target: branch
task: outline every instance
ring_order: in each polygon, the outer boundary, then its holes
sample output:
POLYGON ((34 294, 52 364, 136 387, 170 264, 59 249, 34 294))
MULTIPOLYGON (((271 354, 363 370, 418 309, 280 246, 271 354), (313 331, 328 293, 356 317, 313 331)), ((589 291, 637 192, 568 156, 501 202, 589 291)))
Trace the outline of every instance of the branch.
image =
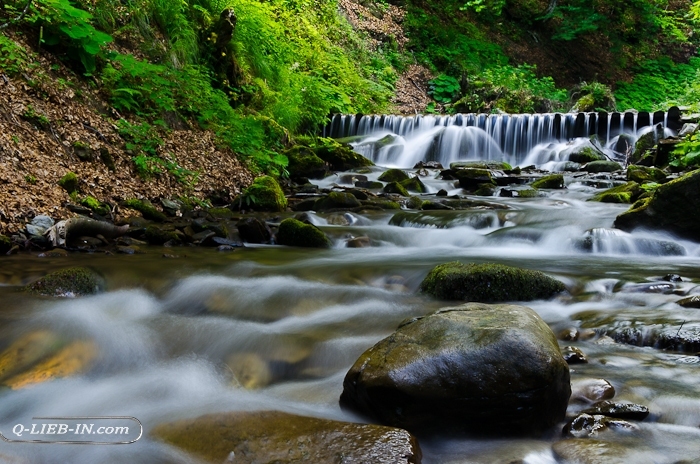
POLYGON ((0 26, 0 30, 4 29, 10 25, 11 24, 19 21, 22 20, 27 13, 31 4, 33 0, 28 0, 21 14, 17 17, 8 21, 0 26))

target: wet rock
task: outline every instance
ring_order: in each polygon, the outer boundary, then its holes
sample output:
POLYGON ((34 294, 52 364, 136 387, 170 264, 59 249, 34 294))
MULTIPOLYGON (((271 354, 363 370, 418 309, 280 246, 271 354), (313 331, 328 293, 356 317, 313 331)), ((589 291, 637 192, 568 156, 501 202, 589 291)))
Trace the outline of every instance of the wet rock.
POLYGON ((643 192, 638 183, 632 181, 625 184, 611 188, 595 195, 588 200, 591 201, 595 201, 611 203, 630 203, 636 201, 643 192))
POLYGON ((491 184, 496 185, 491 174, 491 172, 485 169, 471 168, 466 168, 456 171, 454 174, 458 181, 458 186, 466 190, 473 191, 479 188, 480 184, 491 184))
POLYGON ((381 174, 378 179, 380 181, 386 182, 388 183, 399 182, 410 179, 409 177, 402 169, 390 169, 381 174))
POLYGON ((367 182, 368 180, 367 176, 358 174, 344 174, 338 179, 338 183, 342 184, 346 184, 355 185, 356 182, 367 182))
POLYGON ((346 246, 349 248, 363 248, 371 246, 371 241, 369 237, 365 236, 357 237, 350 239, 346 240, 346 246))
POLYGON ((601 379, 583 379, 572 382, 572 392, 571 396, 572 400, 588 402, 597 402, 613 398, 615 394, 615 389, 607 380, 601 379))
POLYGON ((304 247, 325 248, 329 248, 333 245, 328 237, 319 229, 315 226, 310 224, 305 224, 293 218, 289 218, 281 221, 277 234, 277 243, 281 245, 304 247))
POLYGON ((287 204, 287 200, 278 182, 272 176, 262 176, 255 179, 251 185, 243 191, 243 196, 248 204, 252 206, 255 210, 262 211, 273 211, 277 212, 286 210, 287 204))
POLYGON ((580 164, 584 164, 589 163, 595 161, 601 161, 607 159, 604 154, 599 151, 588 142, 589 144, 571 152, 568 157, 569 161, 580 164))
POLYGON ((0 235, 0 254, 7 254, 13 246, 11 238, 4 235, 0 235))
MULTIPOLYGON (((208 230, 204 230, 193 235, 192 239, 195 244, 203 244, 209 240, 210 239, 216 236, 216 234, 212 231, 208 230)), ((166 239, 163 243, 167 241, 166 239)))
POLYGON ((682 277, 676 274, 667 274, 661 279, 668 282, 681 282, 683 281, 682 277))
POLYGON ((629 403, 624 403, 609 401, 602 401, 581 412, 590 415, 602 415, 615 418, 634 420, 644 420, 649 414, 649 410, 646 406, 629 403))
POLYGON ((268 225, 263 221, 255 217, 249 217, 241 219, 237 222, 236 226, 242 242, 262 244, 270 243, 272 237, 272 233, 268 225))
POLYGON ((164 222, 167 218, 164 214, 152 205, 149 201, 145 200, 132 199, 128 199, 122 203, 122 206, 133 209, 140 212, 144 218, 158 222, 164 222))
POLYGON ((172 242, 179 243, 184 234, 180 232, 167 227, 154 225, 149 225, 145 231, 145 237, 149 244, 162 245, 168 242, 172 242))
POLYGON ((561 189, 565 188, 564 177, 560 174, 551 175, 545 176, 535 181, 531 184, 532 188, 537 189, 561 189))
POLYGON ((623 445, 616 442, 579 438, 574 439, 569 439, 558 442, 552 445, 552 449, 556 458, 561 462, 583 464, 625 464, 634 462, 636 464, 651 464, 655 462, 653 459, 646 459, 623 445))
POLYGON ((436 169, 443 170, 444 168, 441 163, 440 163, 436 161, 420 161, 414 165, 413 169, 436 169))
POLYGON ((686 308, 700 308, 700 295, 694 295, 689 297, 681 299, 676 302, 677 304, 686 308))
POLYGON ((352 189, 347 190, 347 192, 351 194, 357 199, 361 201, 363 200, 367 200, 371 197, 370 196, 366 191, 355 188, 352 189))
POLYGON ((595 437, 602 432, 610 429, 614 429, 628 431, 639 430, 638 426, 623 420, 615 419, 602 415, 591 415, 584 413, 578 416, 564 426, 563 431, 563 435, 575 438, 595 437))
POLYGON ((268 362, 259 353, 235 353, 227 358, 226 363, 232 374, 236 385, 248 389, 257 389, 265 387, 272 383, 273 377, 273 372, 268 362))
POLYGON ((355 187, 362 188, 370 189, 372 190, 381 189, 385 186, 382 182, 372 181, 357 181, 359 182, 355 182, 355 187))
POLYGON ((448 192, 444 189, 440 189, 436 194, 436 196, 447 196, 448 194, 448 192))
POLYGON ((163 198, 161 202, 163 209, 168 215, 173 217, 180 216, 183 208, 183 204, 178 200, 174 200, 163 198))
POLYGON ((405 188, 406 190, 415 192, 419 193, 423 193, 427 192, 427 187, 423 183, 418 177, 414 177, 400 182, 401 186, 405 188))
POLYGON ((216 207, 207 209, 207 214, 216 220, 230 220, 233 216, 233 211, 228 208, 224 207, 216 207))
POLYGON ((366 207, 370 207, 375 209, 392 210, 397 210, 401 209, 401 205, 398 202, 390 200, 372 200, 368 201, 361 201, 362 205, 366 207))
POLYGON ((350 145, 341 143, 331 138, 317 138, 314 143, 314 151, 317 156, 330 165, 332 170, 337 171, 347 171, 355 169, 374 165, 372 161, 355 152, 350 145))
POLYGON ((568 341, 589 340, 595 336, 595 331, 588 329, 580 329, 571 327, 563 330, 558 334, 558 339, 568 341))
POLYGON ((418 210, 422 209, 423 203, 424 205, 424 200, 423 200, 417 196, 413 196, 409 198, 409 199, 406 203, 406 207, 410 209, 414 209, 418 210))
POLYGON ((329 195, 316 201, 314 209, 318 211, 326 211, 336 209, 352 209, 361 206, 360 201, 355 196, 350 193, 344 192, 334 192, 329 192, 329 195))
POLYGON ((58 182, 58 185, 65 190, 68 194, 79 191, 79 187, 80 181, 75 173, 71 172, 67 172, 58 182))
POLYGON ((221 246, 238 247, 236 248, 244 247, 243 243, 238 241, 232 240, 227 238, 219 237, 214 237, 210 239, 212 240, 211 241, 214 246, 221 246))
POLYGON ((116 241, 117 246, 118 245, 127 246, 146 246, 148 243, 144 241, 138 240, 134 238, 127 236, 122 236, 124 237, 119 237, 116 241))
POLYGON ((654 129, 645 133, 639 137, 634 145, 634 148, 631 152, 629 159, 631 163, 635 164, 642 160, 645 154, 655 146, 658 141, 658 139, 663 137, 663 127, 660 131, 655 127, 654 129))
POLYGON ((511 170, 512 168, 508 163, 496 161, 458 161, 450 164, 450 170, 455 171, 463 169, 471 169, 494 170, 501 170, 499 171, 511 170))
POLYGON ((397 182, 390 182, 385 186, 383 190, 385 193, 396 194, 403 196, 410 196, 407 190, 401 183, 397 182))
POLYGON ((31 223, 27 224, 25 228, 27 232, 30 236, 39 237, 43 236, 46 231, 51 228, 54 224, 54 220, 48 216, 43 215, 39 215, 32 219, 31 223))
POLYGON ((474 193, 475 195, 480 196, 492 196, 496 193, 497 187, 492 184, 479 184, 478 188, 477 189, 474 193))
POLYGON ((453 210, 455 209, 441 202, 427 201, 423 201, 421 204, 421 209, 424 210, 453 210))
POLYGON ((52 272, 25 287, 25 291, 34 294, 46 296, 65 297, 71 297, 95 294, 104 290, 105 282, 103 278, 93 270, 83 267, 73 267, 52 272))
POLYGON ((622 170, 622 166, 618 163, 613 161, 595 161, 588 163, 584 166, 583 165, 583 170, 590 173, 614 172, 617 171, 622 170))
POLYGON ((502 197, 509 197, 509 198, 513 197, 522 198, 534 198, 543 195, 542 193, 533 188, 528 188, 524 189, 501 189, 499 196, 502 197))
POLYGON ((556 339, 546 323, 530 308, 512 305, 491 305, 470 303, 460 306, 445 308, 429 315, 404 321, 393 334, 379 342, 360 356, 345 377, 341 405, 369 415, 383 423, 415 430, 504 435, 527 435, 538 434, 563 419, 570 393, 569 370, 561 355, 556 339))
POLYGON ((637 201, 628 211, 618 216, 615 221, 615 227, 628 231, 638 227, 643 227, 668 230, 691 240, 700 241, 700 214, 696 214, 700 207, 700 170, 697 170, 658 187, 650 198, 637 201))
POLYGON ((233 246, 225 245, 221 245, 217 247, 217 251, 222 252, 236 251, 235 250, 235 248, 233 246))
POLYGON ((634 165, 630 165, 627 169, 627 180, 637 182, 638 184, 642 184, 646 182, 656 182, 661 183, 665 182, 667 176, 665 172, 658 168, 634 165))
POLYGON ((132 247, 126 246, 117 246, 117 250, 116 248, 117 253, 121 254, 132 255, 138 253, 139 249, 139 247, 135 246, 130 246, 132 247))
POLYGON ((320 179, 328 175, 327 167, 325 162, 315 154, 314 150, 305 146, 296 146, 284 152, 289 161, 287 169, 292 179, 306 178, 315 179, 320 179))
POLYGON ((53 250, 41 253, 37 256, 41 258, 61 258, 69 256, 68 252, 64 249, 58 248, 53 250))
POLYGON ((159 425, 154 428, 152 433, 155 437, 209 462, 215 463, 230 462, 244 464, 298 462, 338 464, 352 463, 401 464, 421 464, 421 453, 415 438, 404 430, 384 426, 348 423, 295 415, 274 411, 256 411, 213 414, 159 425))
POLYGON ((565 290, 564 284, 559 281, 548 276, 541 272, 497 264, 464 264, 455 261, 437 266, 431 270, 421 284, 420 291, 440 299, 488 302, 511 301, 526 301, 549 298, 565 290))
POLYGON ((569 365, 576 364, 583 364, 588 363, 588 359, 586 355, 578 348, 573 346, 567 346, 562 350, 562 354, 565 360, 569 365))

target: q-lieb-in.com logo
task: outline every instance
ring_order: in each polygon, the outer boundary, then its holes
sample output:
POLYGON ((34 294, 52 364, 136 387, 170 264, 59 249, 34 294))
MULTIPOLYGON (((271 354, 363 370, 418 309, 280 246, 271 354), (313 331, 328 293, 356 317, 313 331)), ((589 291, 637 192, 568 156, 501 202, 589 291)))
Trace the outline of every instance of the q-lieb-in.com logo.
POLYGON ((31 421, 26 423, 16 423, 9 434, 4 431, 0 431, 0 438, 6 442, 17 443, 72 444, 107 445, 128 444, 133 443, 140 439, 143 433, 143 426, 137 418, 130 416, 62 416, 58 417, 33 417, 31 421))

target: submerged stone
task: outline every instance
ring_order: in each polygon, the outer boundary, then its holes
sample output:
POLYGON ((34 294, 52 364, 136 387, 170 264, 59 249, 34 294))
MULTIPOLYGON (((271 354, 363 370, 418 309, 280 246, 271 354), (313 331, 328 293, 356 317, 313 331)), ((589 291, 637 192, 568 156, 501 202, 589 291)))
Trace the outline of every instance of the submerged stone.
POLYGON ((541 272, 497 264, 464 264, 455 261, 437 266, 431 270, 421 284, 420 291, 440 299, 488 302, 513 301, 526 301, 549 298, 565 290, 564 284, 559 281, 548 276, 541 272))
POLYGON ((349 423, 296 415, 275 411, 256 411, 252 412, 234 412, 214 414, 158 425, 152 431, 153 436, 209 462, 218 464, 228 462, 244 464, 273 463, 291 463, 295 462, 339 464, 353 463, 400 464, 421 464, 421 451, 415 438, 405 430, 384 426, 349 423))
POLYGON ((360 356, 345 377, 341 405, 366 414, 386 424, 419 431, 500 435, 537 435, 563 419, 570 393, 569 369, 560 352, 556 339, 547 324, 531 309, 523 306, 470 303, 459 306, 444 308, 434 313, 405 321, 393 334, 379 342, 360 356))

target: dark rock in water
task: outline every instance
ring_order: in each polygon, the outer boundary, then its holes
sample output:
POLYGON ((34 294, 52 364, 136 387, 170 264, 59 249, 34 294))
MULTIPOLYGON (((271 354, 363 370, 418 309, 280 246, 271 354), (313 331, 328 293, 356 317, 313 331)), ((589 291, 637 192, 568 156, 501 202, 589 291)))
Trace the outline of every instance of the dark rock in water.
POLYGON ((691 240, 700 241, 700 214, 696 213, 700 210, 700 170, 696 170, 679 178, 658 187, 650 198, 646 198, 638 201, 628 211, 617 216, 615 223, 615 227, 625 230, 631 230, 637 227, 643 227, 668 230, 691 240))
POLYGON ((590 173, 613 172, 617 171, 622 170, 622 166, 618 163, 613 161, 594 161, 587 164, 582 169, 590 173))
POLYGON ((583 364, 588 363, 588 359, 586 356, 579 348, 571 346, 566 346, 562 351, 563 356, 565 360, 569 365, 576 364, 583 364))
POLYGON ((319 229, 315 226, 310 224, 305 224, 293 218, 289 218, 281 221, 277 234, 277 243, 281 245, 304 247, 323 248, 330 248, 332 244, 329 238, 319 229))
POLYGON ((390 183, 393 182, 400 182, 409 179, 409 176, 402 170, 393 168, 395 169, 389 169, 379 176, 378 180, 381 181, 390 183))
POLYGON ((368 180, 367 176, 358 174, 344 174, 338 179, 338 183, 342 184, 346 184, 355 185, 356 182, 367 182, 368 180))
POLYGON ((676 274, 666 274, 662 279, 662 280, 670 282, 681 282, 683 281, 682 277, 676 274))
POLYGON ((414 209, 418 210, 422 209, 423 204, 426 202, 417 196, 413 196, 409 198, 409 199, 406 203, 406 207, 410 209, 414 209))
POLYGON ((493 170, 502 171, 511 170, 512 168, 508 163, 496 161, 458 161, 450 164, 450 170, 455 171, 463 169, 470 169, 493 170))
POLYGON ((440 189, 436 194, 436 196, 447 196, 448 194, 448 192, 444 189, 440 189))
POLYGON ((418 177, 414 177, 400 182, 401 186, 405 188, 406 190, 415 192, 419 193, 423 193, 427 192, 427 187, 423 183, 418 177))
POLYGON ((568 160, 575 163, 582 164, 591 163, 589 162, 606 160, 607 159, 604 154, 599 151, 595 148, 589 143, 588 145, 576 150, 569 154, 568 160))
POLYGON ((478 189, 481 184, 491 184, 496 185, 491 174, 491 172, 485 169, 471 168, 464 168, 455 172, 455 176, 458 180, 458 184, 460 188, 471 191, 478 189))
POLYGON ((132 255, 138 253, 140 247, 136 246, 120 246, 122 245, 116 247, 118 248, 116 249, 117 253, 121 254, 132 255))
POLYGON ((283 153, 287 156, 289 162, 287 168, 292 179, 310 178, 311 179, 320 179, 328 175, 328 170, 325 162, 315 154, 315 152, 309 147, 298 145, 287 150, 283 153))
POLYGON ((295 203, 290 206, 293 211, 310 211, 314 210, 316 202, 318 201, 318 198, 308 198, 301 201, 302 202, 295 203))
POLYGON ((204 244, 204 243, 210 241, 208 240, 216 236, 216 234, 212 231, 208 230, 204 230, 195 234, 192 236, 192 240, 196 243, 204 244))
POLYGON ((385 186, 383 190, 385 193, 389 193, 396 194, 404 196, 410 196, 407 190, 401 183, 397 182, 391 182, 385 186))
POLYGON ((502 189, 499 193, 499 197, 518 198, 534 198, 545 194, 539 192, 533 188, 529 188, 527 189, 502 189))
MULTIPOLYGON (((640 136, 637 140, 633 148, 630 153, 629 160, 631 163, 636 164, 640 161, 649 150, 652 150, 657 143, 664 135, 663 125, 657 124, 653 129, 640 136)), ((625 153, 624 151, 619 153, 625 153)))
POLYGON ((572 383, 572 392, 571 396, 572 400, 576 400, 586 402, 596 402, 613 398, 615 394, 615 389, 607 380, 601 379, 582 379, 572 383))
POLYGON ((686 255, 686 251, 684 247, 674 242, 648 238, 636 237, 625 232, 617 229, 594 228, 585 232, 584 236, 573 241, 573 245, 577 250, 585 252, 611 252, 621 254, 628 254, 639 253, 647 255, 662 256, 682 256, 686 255))
POLYGON ((346 246, 349 248, 363 248, 371 246, 371 241, 369 237, 365 236, 357 237, 350 239, 346 240, 346 246))
POLYGON ((631 153, 634 148, 635 142, 634 137, 630 134, 624 133, 619 136, 617 141, 613 148, 614 151, 622 155, 626 156, 631 153))
POLYGON ((251 185, 243 191, 243 196, 254 209, 260 211, 272 211, 277 212, 286 210, 287 204, 287 200, 282 189, 277 180, 270 176, 262 176, 255 179, 251 185))
POLYGON ((355 182, 355 187, 362 188, 370 189, 374 190, 375 189, 379 189, 383 188, 384 184, 382 182, 372 181, 359 181, 355 182))
POLYGON ((272 237, 272 233, 268 225, 263 221, 255 217, 248 217, 240 220, 236 224, 240 237, 244 242, 261 244, 270 243, 272 237))
POLYGON ((561 189, 565 188, 564 177, 560 174, 551 175, 545 176, 537 180, 532 183, 532 187, 535 189, 561 189))
POLYGON ((653 167, 630 165, 627 169, 627 180, 637 182, 638 184, 642 184, 646 182, 656 182, 663 183, 666 179, 666 173, 660 169, 653 167))
POLYGON ((611 203, 631 203, 637 200, 643 192, 639 184, 633 181, 628 182, 628 183, 611 188, 595 195, 588 200, 591 201, 595 201, 611 203))
POLYGON ((474 193, 475 195, 480 196, 492 196, 496 193, 497 187, 492 184, 479 184, 478 188, 477 189, 474 193))
POLYGON ((414 165, 413 169, 436 169, 443 170, 444 168, 441 163, 440 163, 436 161, 420 161, 414 165))
POLYGON ((233 216, 233 212, 231 209, 224 207, 215 207, 207 210, 207 214, 216 220, 230 220, 233 216))
POLYGON ((649 414, 649 410, 646 406, 630 403, 624 403, 609 401, 602 401, 581 412, 590 415, 602 415, 621 419, 638 420, 644 420, 649 414))
POLYGON ((151 225, 146 228, 145 233, 145 237, 149 244, 161 245, 167 242, 173 241, 174 242, 180 242, 181 238, 184 234, 178 231, 155 225, 151 225))
POLYGON ((576 438, 593 437, 606 430, 611 429, 625 430, 628 431, 634 430, 638 430, 639 427, 623 420, 613 419, 603 415, 591 415, 583 413, 578 416, 564 426, 563 435, 576 438))
POLYGON ((676 303, 681 306, 688 308, 700 308, 700 295, 694 295, 677 301, 676 303))
POLYGON ((364 200, 368 200, 369 196, 367 192, 356 188, 351 189, 347 190, 347 193, 349 193, 353 195, 356 199, 361 201, 364 200))
POLYGON ((429 315, 404 321, 395 333, 379 342, 360 356, 345 377, 341 405, 369 415, 383 423, 417 430, 434 432, 509 435, 537 435, 564 418, 570 393, 569 369, 561 354, 555 337, 545 322, 532 309, 522 306, 469 303, 461 306, 445 308, 429 315))
POLYGON ((548 276, 541 272, 497 264, 463 264, 457 261, 435 266, 421 283, 420 290, 439 299, 487 302, 512 301, 526 301, 549 298, 565 290, 564 284, 559 281, 548 276))
POLYGON ((314 209, 318 211, 326 211, 336 209, 351 209, 362 205, 355 196, 350 193, 344 192, 337 192, 333 191, 328 196, 315 201, 314 209))
POLYGON ((53 272, 24 287, 24 291, 34 294, 46 296, 61 297, 70 297, 94 294, 104 290, 105 282, 103 278, 93 270, 83 267, 75 267, 73 268, 68 268, 53 272))
POLYGON ((383 426, 351 423, 301 416, 275 411, 257 411, 253 412, 234 412, 214 414, 158 425, 153 430, 154 436, 208 462, 219 464, 227 462, 244 464, 273 463, 334 463, 421 464, 421 452, 415 438, 404 430, 383 426))
POLYGON ((242 247, 244 246, 243 243, 233 240, 231 240, 227 238, 217 237, 213 237, 211 240, 212 244, 216 246, 242 247))

